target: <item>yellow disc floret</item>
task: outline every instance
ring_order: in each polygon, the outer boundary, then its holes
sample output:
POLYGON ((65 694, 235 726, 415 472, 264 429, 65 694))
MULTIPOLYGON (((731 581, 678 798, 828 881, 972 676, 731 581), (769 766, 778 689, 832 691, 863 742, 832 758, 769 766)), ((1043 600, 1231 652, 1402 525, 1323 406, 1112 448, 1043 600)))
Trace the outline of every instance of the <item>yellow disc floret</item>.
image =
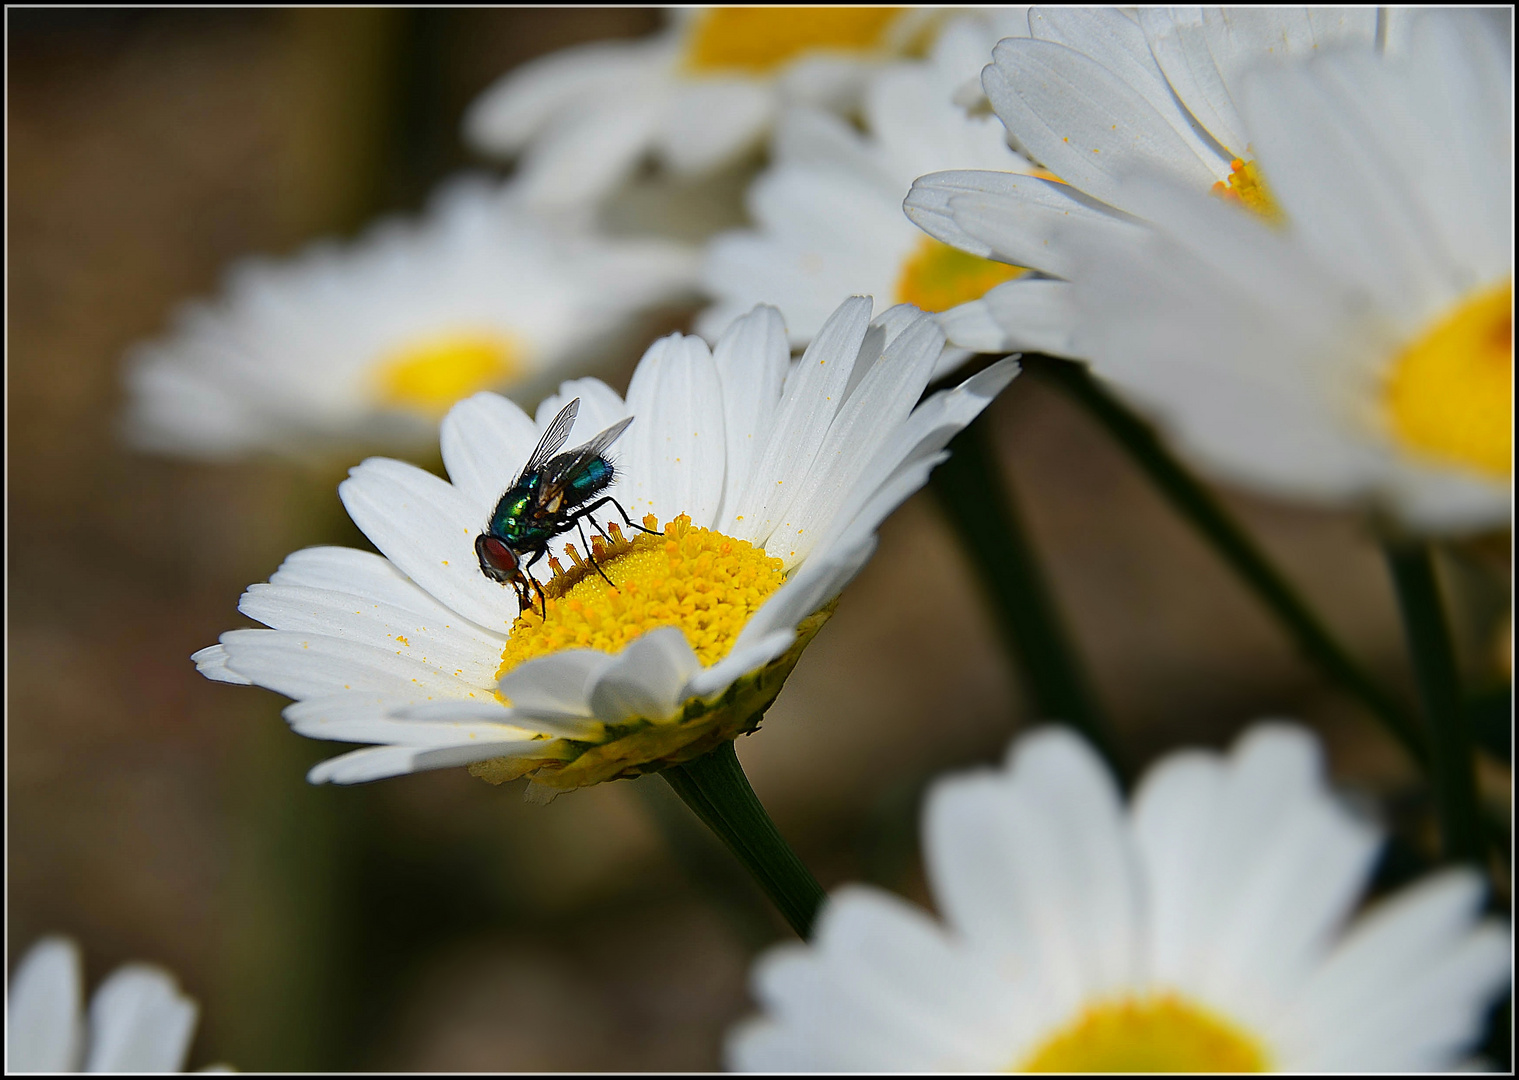
POLYGON ((1044 1042, 1028 1059, 1009 1071, 1085 1073, 1144 1072, 1207 1072, 1230 1073, 1268 1071, 1268 1057, 1260 1044, 1229 1021, 1174 994, 1164 993, 1116 1000, 1087 1007, 1078 1018, 1044 1042))
POLYGON ((918 242, 911 255, 904 261, 895 286, 895 302, 912 304, 925 312, 941 312, 981 297, 992 288, 1027 273, 1025 268, 986 259, 967 253, 925 235, 918 242))
POLYGON ((547 618, 528 610, 518 617, 503 654, 498 678, 526 660, 570 649, 589 648, 615 654, 653 627, 677 625, 705 667, 726 657, 748 619, 784 581, 781 560, 744 541, 692 525, 689 516, 682 515, 666 525, 661 535, 638 534, 607 547, 597 537, 592 554, 615 589, 570 547, 576 566, 568 572, 560 570, 545 587, 547 618))
POLYGON ((1272 222, 1280 222, 1283 218, 1280 208, 1274 199, 1256 162, 1234 159, 1231 163, 1231 172, 1226 181, 1214 182, 1212 193, 1226 200, 1236 202, 1272 222))
POLYGON ((1492 477, 1512 476, 1513 372, 1512 279, 1466 297, 1394 361, 1385 387, 1384 410, 1394 436, 1410 451, 1438 462, 1465 467, 1492 477))
POLYGON ((885 48, 891 25, 906 9, 894 7, 796 7, 716 8, 708 10, 696 17, 687 46, 684 66, 693 73, 712 74, 726 71, 753 74, 769 74, 801 54, 817 50, 868 54, 885 48))
POLYGON ((522 349, 503 335, 487 332, 448 333, 412 342, 382 359, 371 374, 376 396, 381 404, 417 412, 432 418, 441 417, 456 402, 480 390, 502 386, 523 374, 522 349))
MULTIPOLYGON (((785 581, 781 561, 748 543, 695 525, 683 514, 666 525, 661 533, 625 538, 614 523, 612 544, 594 539, 592 555, 612 586, 569 544, 566 550, 574 564, 568 571, 554 561, 554 577, 544 585, 546 617, 531 609, 518 616, 504 650, 498 677, 530 660, 571 649, 593 649, 617 654, 639 636, 661 626, 678 626, 704 667, 727 657, 749 619, 785 581)), ((535 784, 550 789, 567 789, 652 771, 694 758, 756 726, 808 642, 832 612, 828 607, 804 620, 788 653, 733 683, 716 701, 687 700, 677 716, 640 718, 605 728, 603 737, 570 744, 566 759, 545 762, 502 758, 470 766, 471 773, 496 784, 531 772, 535 784)), ((659 523, 650 515, 644 525, 654 530, 659 523)))

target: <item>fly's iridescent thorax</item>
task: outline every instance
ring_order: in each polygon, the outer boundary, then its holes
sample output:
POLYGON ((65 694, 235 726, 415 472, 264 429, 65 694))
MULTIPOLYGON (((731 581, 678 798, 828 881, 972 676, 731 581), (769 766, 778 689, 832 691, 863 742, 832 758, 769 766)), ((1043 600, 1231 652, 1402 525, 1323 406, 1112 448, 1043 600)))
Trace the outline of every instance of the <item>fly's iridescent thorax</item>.
POLYGON ((489 527, 491 533, 513 545, 519 545, 542 530, 535 527, 538 514, 535 495, 541 474, 535 472, 523 478, 503 495, 490 518, 489 527))

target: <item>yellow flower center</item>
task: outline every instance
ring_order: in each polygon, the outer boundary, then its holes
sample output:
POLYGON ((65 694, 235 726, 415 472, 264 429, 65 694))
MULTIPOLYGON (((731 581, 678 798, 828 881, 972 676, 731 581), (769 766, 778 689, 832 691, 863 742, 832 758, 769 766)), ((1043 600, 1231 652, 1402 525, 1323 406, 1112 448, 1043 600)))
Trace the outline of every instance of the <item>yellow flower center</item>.
POLYGON ((441 417, 453 404, 479 390, 502 386, 523 374, 522 348, 509 339, 493 332, 468 332, 438 335, 416 341, 392 353, 373 370, 373 382, 377 399, 384 405, 406 409, 431 417, 441 417))
POLYGON ((1269 1060, 1262 1045, 1230 1022, 1169 992, 1141 997, 1126 998, 1088 1007, 1076 1020, 1044 1042, 1031 1057, 1011 1071, 1085 1073, 1143 1072, 1266 1072, 1269 1060))
POLYGON ((712 8, 697 16, 689 38, 684 64, 689 72, 707 74, 724 71, 769 74, 803 53, 818 50, 871 53, 884 47, 890 26, 905 9, 877 7, 799 7, 731 8, 712 8))
POLYGON ((909 303, 926 312, 941 312, 981 297, 992 288, 1027 273, 1025 268, 985 259, 962 251, 925 235, 902 265, 895 288, 896 303, 909 303))
MULTIPOLYGON (((683 514, 666 525, 661 535, 638 534, 629 542, 613 524, 614 543, 607 545, 598 536, 593 542, 593 558, 617 587, 610 586, 570 545, 569 554, 575 565, 567 571, 553 561, 554 576, 545 586, 547 618, 532 609, 518 616, 504 650, 498 678, 527 660, 570 649, 590 648, 616 654, 643 633, 660 626, 678 626, 705 667, 725 658, 751 616, 784 581, 781 560, 744 541, 692 525, 689 517, 683 514)), ((651 516, 645 518, 646 527, 656 528, 659 523, 651 516)))
POLYGON ((1227 180, 1215 182, 1211 192, 1223 199, 1241 204, 1271 222, 1280 222, 1283 218, 1283 214, 1274 199, 1255 161, 1244 161, 1235 158, 1231 163, 1231 173, 1227 180))
POLYGON ((1512 279, 1469 296, 1404 351, 1394 362, 1385 388, 1384 407, 1393 433, 1408 449, 1438 461, 1466 467, 1496 477, 1512 476, 1513 370, 1512 279))

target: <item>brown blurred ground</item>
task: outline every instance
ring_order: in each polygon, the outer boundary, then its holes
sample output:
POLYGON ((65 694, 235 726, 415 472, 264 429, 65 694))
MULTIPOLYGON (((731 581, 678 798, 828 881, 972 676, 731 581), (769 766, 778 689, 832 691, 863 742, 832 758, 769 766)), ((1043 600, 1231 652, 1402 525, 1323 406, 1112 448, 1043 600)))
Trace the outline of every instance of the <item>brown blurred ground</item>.
MULTIPOLYGON (((303 472, 276 465, 202 466, 131 455, 114 438, 121 350, 162 327, 173 302, 212 290, 226 261, 249 251, 286 252, 321 232, 350 232, 375 210, 417 208, 431 183, 465 161, 456 120, 471 96, 513 63, 583 39, 646 32, 657 21, 649 11, 9 12, 9 955, 47 931, 71 934, 83 943, 91 983, 128 958, 165 963, 203 1005, 192 1066, 225 1059, 244 1069, 696 1069, 716 1067, 722 1030, 745 1012, 748 957, 784 932, 737 872, 657 779, 607 785, 538 808, 453 770, 356 789, 307 787, 301 774, 330 749, 287 733, 273 693, 207 683, 186 657, 237 624, 236 596, 299 545, 362 541, 342 519, 333 490, 347 462, 303 472)), ((1403 762, 1358 709, 1308 671, 1250 599, 1082 415, 1024 379, 993 407, 999 443, 1099 690, 1136 762, 1186 741, 1222 745, 1252 717, 1301 717, 1325 732, 1338 778, 1378 795, 1407 789, 1403 762)), ((761 796, 827 886, 864 876, 924 898, 915 855, 916 800, 925 780, 948 767, 993 760, 1029 719, 966 566, 930 500, 919 495, 885 526, 880 548, 741 755, 761 796)), ((1395 614, 1377 548, 1349 516, 1229 498, 1359 655, 1406 692, 1395 614)))

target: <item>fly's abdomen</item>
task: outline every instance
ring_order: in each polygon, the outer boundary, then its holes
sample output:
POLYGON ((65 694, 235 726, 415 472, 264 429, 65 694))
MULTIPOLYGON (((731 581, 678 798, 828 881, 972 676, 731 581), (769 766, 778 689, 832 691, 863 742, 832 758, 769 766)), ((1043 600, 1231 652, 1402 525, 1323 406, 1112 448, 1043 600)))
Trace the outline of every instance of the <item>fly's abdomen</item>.
POLYGON ((611 484, 613 477, 613 467, 606 459, 598 458, 589 462, 570 479, 567 485, 567 502, 573 505, 577 505, 586 501, 611 484))

